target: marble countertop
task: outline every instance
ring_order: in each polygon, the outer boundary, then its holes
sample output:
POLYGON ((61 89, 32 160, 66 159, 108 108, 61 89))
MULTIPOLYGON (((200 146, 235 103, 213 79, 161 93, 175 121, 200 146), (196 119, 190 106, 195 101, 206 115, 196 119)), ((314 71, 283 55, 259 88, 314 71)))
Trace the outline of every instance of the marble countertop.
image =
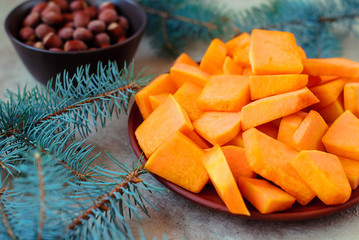
MULTIPOLYGON (((144 216, 142 228, 149 240, 156 236, 160 240, 165 233, 168 239, 257 239, 301 239, 305 240, 310 239, 342 239, 347 240, 359 238, 359 210, 355 207, 337 214, 319 219, 297 222, 269 222, 248 220, 212 211, 197 205, 169 191, 165 191, 164 194, 146 194, 148 198, 159 210, 149 208, 150 219, 144 216)), ((28 72, 15 52, 5 32, 3 23, 0 27, 0 96, 3 100, 7 89, 16 90, 18 85, 31 87, 39 84, 28 72)), ((127 116, 123 115, 119 119, 115 119, 109 122, 107 127, 91 134, 88 141, 96 146, 96 151, 108 150, 117 158, 127 162, 131 162, 136 159, 129 142, 127 130, 127 116)), ((137 71, 145 67, 145 73, 157 75, 167 71, 172 63, 172 60, 159 57, 149 44, 149 40, 145 37, 141 42, 135 58, 135 64, 137 71)), ((344 40, 344 56, 353 60, 359 60, 359 39, 349 34, 344 40)), ((0 21, 4 23, 7 14, 17 5, 24 1, 18 0, 0 0, 0 21)), ((206 46, 202 44, 194 44, 185 51, 195 59, 199 61, 205 50, 206 46)), ((262 1, 239 1, 235 4, 242 8, 257 4, 262 1)), ((156 186, 162 185, 149 175, 144 178, 156 186)), ((109 164, 106 155, 104 155, 97 160, 109 164)), ((131 224, 136 225, 135 220, 129 220, 131 224)), ((135 228, 135 235, 139 236, 135 228)))

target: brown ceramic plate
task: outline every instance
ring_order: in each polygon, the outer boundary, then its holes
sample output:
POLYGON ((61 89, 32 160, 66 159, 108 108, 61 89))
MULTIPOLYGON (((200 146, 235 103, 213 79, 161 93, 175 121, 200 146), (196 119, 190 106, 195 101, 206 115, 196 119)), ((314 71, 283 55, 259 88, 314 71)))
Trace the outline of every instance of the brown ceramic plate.
MULTIPOLYGON (((332 206, 327 206, 318 199, 316 198, 307 205, 302 206, 296 202, 293 207, 285 211, 268 214, 262 214, 255 210, 255 208, 248 203, 247 204, 251 214, 251 216, 244 216, 230 213, 225 205, 216 192, 213 186, 207 185, 200 193, 196 194, 190 192, 158 176, 154 174, 152 175, 167 188, 181 196, 197 204, 208 208, 214 210, 234 215, 245 218, 257 220, 282 221, 293 221, 313 219, 329 215, 349 208, 359 203, 359 189, 353 191, 350 199, 344 204, 332 206)), ((131 109, 128 122, 129 139, 135 154, 139 158, 141 155, 142 151, 138 144, 134 133, 137 127, 142 123, 143 119, 135 102, 131 109)))

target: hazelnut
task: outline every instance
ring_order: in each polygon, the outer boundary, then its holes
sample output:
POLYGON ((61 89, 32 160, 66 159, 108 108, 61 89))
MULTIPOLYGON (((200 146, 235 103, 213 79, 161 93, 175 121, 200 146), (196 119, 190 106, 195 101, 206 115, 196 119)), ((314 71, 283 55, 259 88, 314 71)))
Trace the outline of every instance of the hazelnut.
POLYGON ((43 43, 46 48, 61 48, 63 44, 63 43, 59 36, 58 37, 55 33, 49 32, 51 33, 46 34, 43 39, 43 43))
POLYGON ((73 38, 76 40, 81 40, 85 42, 88 42, 92 40, 93 39, 93 35, 91 31, 85 28, 81 27, 80 27, 76 29, 75 29, 73 33, 73 38))
POLYGON ((74 22, 68 22, 64 24, 63 27, 75 28, 74 22))
POLYGON ((112 9, 114 10, 116 9, 114 4, 113 3, 109 1, 106 1, 102 3, 99 5, 98 11, 101 12, 104 10, 108 9, 112 9))
POLYGON ((87 27, 88 27, 88 29, 95 33, 105 32, 104 31, 106 30, 106 26, 105 22, 104 22, 100 20, 93 20, 91 21, 90 21, 87 27))
POLYGON ((45 48, 42 42, 40 41, 36 42, 35 42, 33 46, 34 47, 40 49, 45 49, 45 48))
POLYGON ((91 6, 87 7, 85 10, 84 8, 84 12, 88 14, 90 18, 91 19, 92 19, 96 18, 97 14, 97 10, 94 6, 91 6))
POLYGON ((20 38, 25 42, 32 41, 36 40, 34 39, 36 38, 34 29, 28 26, 21 28, 19 32, 20 38))
POLYGON ((29 46, 34 47, 34 44, 36 44, 32 41, 28 41, 24 43, 29 46))
POLYGON ((23 26, 29 26, 34 28, 35 27, 39 24, 40 20, 40 14, 37 12, 33 12, 31 13, 25 18, 23 22, 23 26))
POLYGON ((53 2, 57 4, 59 6, 62 11, 63 12, 67 11, 69 6, 68 2, 65 0, 51 0, 51 2, 53 2))
POLYGON ((65 13, 61 16, 63 16, 64 22, 67 22, 65 23, 69 22, 73 22, 74 21, 74 17, 72 13, 65 13))
POLYGON ((103 11, 99 13, 98 18, 98 19, 103 21, 108 24, 112 22, 116 22, 117 20, 117 12, 113 9, 107 9, 103 10, 103 11))
POLYGON ((114 41, 117 41, 120 37, 125 36, 125 31, 119 23, 114 22, 110 24, 107 28, 107 30, 109 34, 114 41))
POLYGON ((42 23, 43 24, 40 24, 36 27, 35 32, 36 37, 42 40, 45 35, 50 32, 55 32, 55 29, 50 26, 46 24, 42 23))
POLYGON ((119 24, 123 27, 126 32, 129 28, 129 24, 127 18, 126 18, 123 16, 119 16, 118 19, 119 24))
POLYGON ((117 42, 118 43, 119 43, 127 39, 126 36, 123 36, 119 38, 117 42))
POLYGON ((49 48, 50 51, 61 52, 65 51, 61 48, 49 48))
POLYGON ((66 41, 64 47, 64 51, 80 51, 87 50, 87 46, 83 41, 79 40, 68 40, 70 41, 66 41))
POLYGON ((108 34, 103 32, 104 33, 99 33, 95 35, 94 39, 94 43, 96 47, 100 47, 104 45, 105 44, 110 44, 110 38, 108 34))
POLYGON ((41 13, 41 17, 42 17, 48 13, 51 12, 55 12, 59 14, 61 14, 61 9, 57 4, 53 2, 49 2, 45 8, 41 13))
POLYGON ((43 22, 49 25, 58 26, 59 24, 60 26, 63 21, 63 17, 60 13, 54 12, 49 12, 45 14, 44 14, 42 18, 43 22))
POLYGON ((58 32, 58 36, 62 39, 64 40, 68 40, 72 39, 74 31, 74 29, 70 27, 65 27, 61 28, 58 32))
POLYGON ((45 2, 41 2, 37 4, 31 9, 31 13, 35 12, 39 14, 47 7, 47 3, 45 2))
POLYGON ((85 10, 83 9, 87 8, 87 3, 85 1, 81 0, 77 0, 72 2, 71 1, 69 8, 70 6, 70 10, 74 12, 74 11, 85 10))
POLYGON ((89 15, 82 11, 79 11, 74 13, 74 23, 75 27, 87 27, 88 23, 90 22, 90 18, 89 15))
POLYGON ((101 48, 103 48, 111 46, 109 43, 108 43, 101 45, 100 49, 101 48))

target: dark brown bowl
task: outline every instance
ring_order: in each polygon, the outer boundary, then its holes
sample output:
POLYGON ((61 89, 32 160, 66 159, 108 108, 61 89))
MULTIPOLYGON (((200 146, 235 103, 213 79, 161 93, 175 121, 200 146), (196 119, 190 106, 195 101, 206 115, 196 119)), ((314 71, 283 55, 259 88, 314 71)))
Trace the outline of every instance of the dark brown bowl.
MULTIPOLYGON (((293 207, 285 211, 267 214, 260 214, 253 206, 246 202, 252 216, 247 216, 230 213, 225 205, 216 192, 213 186, 207 185, 200 193, 195 194, 184 189, 154 174, 152 174, 155 178, 167 188, 179 195, 197 204, 213 210, 233 215, 239 217, 256 220, 277 221, 295 221, 313 219, 330 215, 347 209, 359 203, 359 188, 353 191, 349 200, 345 203, 340 205, 328 206, 324 204, 317 198, 313 199, 307 206, 302 206, 296 202, 293 207)), ((143 119, 136 103, 134 103, 131 109, 128 121, 128 130, 130 142, 136 156, 140 158, 142 151, 137 141, 134 133, 137 128, 143 121, 143 119)))
MULTIPOLYGON (((130 34, 128 38, 122 42, 112 45, 108 47, 99 49, 74 52, 58 52, 38 49, 25 44, 18 39, 18 32, 21 27, 23 19, 30 11, 32 7, 43 0, 30 0, 21 4, 14 9, 10 13, 7 17, 5 23, 5 30, 13 45, 16 51, 26 67, 36 80, 44 84, 49 80, 65 70, 69 71, 70 77, 74 74, 77 67, 88 64, 91 64, 90 72, 95 72, 99 60, 105 64, 110 60, 117 62, 119 68, 123 67, 125 60, 127 63, 131 62, 144 31, 146 24, 146 15, 142 8, 135 2, 128 0, 111 0, 116 6, 119 13, 128 19, 130 27, 130 34)), ((96 6, 103 2, 100 0, 91 0, 90 3, 96 6)))

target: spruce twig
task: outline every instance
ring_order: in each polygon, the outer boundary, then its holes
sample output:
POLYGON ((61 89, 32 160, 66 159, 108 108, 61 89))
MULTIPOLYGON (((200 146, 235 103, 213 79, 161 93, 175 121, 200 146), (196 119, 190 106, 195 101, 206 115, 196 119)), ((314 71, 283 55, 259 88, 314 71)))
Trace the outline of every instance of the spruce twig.
POLYGON ((2 197, 4 192, 6 191, 6 187, 2 187, 4 188, 0 189, 0 213, 2 217, 2 221, 4 225, 8 235, 12 240, 16 240, 15 235, 11 226, 9 222, 9 218, 7 212, 6 214, 5 208, 2 197))
POLYGON ((95 210, 108 211, 109 209, 106 205, 110 200, 112 198, 116 198, 115 193, 123 194, 123 190, 128 187, 129 184, 135 184, 141 182, 142 182, 142 180, 138 178, 141 174, 141 170, 143 170, 143 165, 140 165, 139 167, 127 174, 125 178, 114 188, 108 193, 106 193, 99 197, 94 204, 87 209, 83 214, 75 218, 71 224, 70 223, 69 228, 70 230, 74 230, 77 226, 81 225, 83 220, 88 220, 90 217, 90 215, 94 215, 95 210))
POLYGON ((35 153, 35 158, 38 174, 39 187, 40 195, 40 211, 39 216, 40 214, 39 221, 39 227, 37 235, 37 239, 40 240, 42 239, 42 235, 44 227, 45 221, 45 205, 46 207, 45 198, 45 189, 43 175, 42 161, 41 157, 39 153, 35 153))

